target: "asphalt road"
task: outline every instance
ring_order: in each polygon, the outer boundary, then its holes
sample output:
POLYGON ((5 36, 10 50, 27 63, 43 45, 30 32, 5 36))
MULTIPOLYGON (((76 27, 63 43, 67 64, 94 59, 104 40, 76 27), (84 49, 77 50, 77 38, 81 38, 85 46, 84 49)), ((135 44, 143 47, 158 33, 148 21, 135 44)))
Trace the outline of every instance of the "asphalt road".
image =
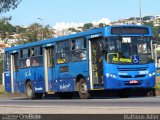
POLYGON ((160 96, 156 97, 141 97, 121 98, 100 98, 86 99, 84 100, 76 98, 72 99, 62 99, 64 100, 57 98, 47 98, 40 100, 29 100, 24 97, 0 97, 0 113, 3 114, 10 113, 15 114, 13 113, 25 114, 23 113, 30 114, 80 114, 78 113, 87 114, 108 114, 112 113, 116 114, 123 113, 121 114, 141 113, 160 114, 160 96))

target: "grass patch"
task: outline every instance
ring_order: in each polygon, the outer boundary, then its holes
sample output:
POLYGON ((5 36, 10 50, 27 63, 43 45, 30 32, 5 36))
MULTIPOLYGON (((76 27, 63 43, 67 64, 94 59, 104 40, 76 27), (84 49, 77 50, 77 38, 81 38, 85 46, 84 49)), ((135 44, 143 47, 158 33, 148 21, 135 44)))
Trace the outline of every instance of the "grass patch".
POLYGON ((157 77, 156 78, 156 84, 155 88, 158 90, 160 90, 160 76, 159 76, 157 77))
POLYGON ((4 88, 1 84, 0 86, 0 94, 4 94, 5 92, 4 88))
POLYGON ((5 91, 0 91, 0 94, 5 94, 5 91))
POLYGON ((155 87, 156 89, 160 90, 160 82, 158 82, 155 87))

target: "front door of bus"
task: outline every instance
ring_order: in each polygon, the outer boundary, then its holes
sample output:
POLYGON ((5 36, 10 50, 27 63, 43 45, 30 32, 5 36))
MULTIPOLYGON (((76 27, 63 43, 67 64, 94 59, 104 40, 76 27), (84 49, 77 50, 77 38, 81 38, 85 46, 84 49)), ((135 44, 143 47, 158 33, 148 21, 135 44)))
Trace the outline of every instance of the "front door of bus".
POLYGON ((54 88, 54 84, 53 83, 55 82, 53 81, 55 77, 54 72, 55 69, 54 68, 55 64, 54 66, 54 56, 55 58, 54 51, 55 53, 54 48, 54 46, 48 46, 50 47, 45 47, 44 50, 44 67, 45 71, 44 69, 45 79, 45 86, 46 92, 52 92, 54 88))
POLYGON ((18 84, 17 86, 16 82, 18 78, 17 79, 18 75, 18 53, 12 53, 11 56, 11 89, 12 93, 17 92, 18 92, 18 84))
POLYGON ((101 47, 102 43, 102 38, 96 38, 92 39, 88 42, 90 42, 89 46, 90 44, 90 67, 91 65, 90 69, 91 77, 90 79, 92 80, 92 87, 95 88, 99 88, 103 87, 103 64, 102 60, 103 54, 101 49, 102 45, 101 47))

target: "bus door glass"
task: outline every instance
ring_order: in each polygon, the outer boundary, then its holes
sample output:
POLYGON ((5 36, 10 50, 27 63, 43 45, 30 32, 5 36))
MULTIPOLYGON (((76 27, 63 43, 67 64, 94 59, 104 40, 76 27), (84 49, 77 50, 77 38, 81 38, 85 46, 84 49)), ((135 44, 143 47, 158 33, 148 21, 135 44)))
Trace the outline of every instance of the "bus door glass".
POLYGON ((17 92, 18 92, 18 84, 16 84, 16 82, 18 79, 18 53, 14 53, 12 54, 11 55, 11 87, 12 93, 17 92))
POLYGON ((55 67, 54 69, 55 66, 54 61, 55 57, 54 52, 54 46, 52 46, 44 48, 44 67, 45 71, 44 69, 45 75, 45 84, 46 92, 49 91, 53 91, 53 82, 55 81, 53 81, 55 78, 55 74, 54 73, 55 67))
POLYGON ((103 80, 103 47, 104 43, 103 45, 104 40, 101 38, 93 38, 95 39, 91 39, 90 42, 90 54, 89 56, 91 61, 90 62, 90 76, 93 78, 90 78, 92 82, 91 84, 93 85, 93 88, 97 88, 98 87, 99 89, 100 85, 102 88, 104 83, 103 80))

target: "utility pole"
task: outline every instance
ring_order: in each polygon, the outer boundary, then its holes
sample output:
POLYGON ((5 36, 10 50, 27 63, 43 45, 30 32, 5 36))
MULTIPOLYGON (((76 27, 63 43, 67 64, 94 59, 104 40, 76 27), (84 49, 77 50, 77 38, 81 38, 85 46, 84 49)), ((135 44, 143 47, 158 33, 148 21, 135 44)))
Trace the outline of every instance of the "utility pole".
POLYGON ((141 0, 139 0, 139 14, 140 20, 140 24, 142 24, 142 20, 141 11, 141 0))
POLYGON ((40 20, 41 20, 42 24, 42 29, 41 27, 42 34, 41 32, 42 36, 42 41, 44 39, 43 30, 43 18, 36 18, 40 20))

